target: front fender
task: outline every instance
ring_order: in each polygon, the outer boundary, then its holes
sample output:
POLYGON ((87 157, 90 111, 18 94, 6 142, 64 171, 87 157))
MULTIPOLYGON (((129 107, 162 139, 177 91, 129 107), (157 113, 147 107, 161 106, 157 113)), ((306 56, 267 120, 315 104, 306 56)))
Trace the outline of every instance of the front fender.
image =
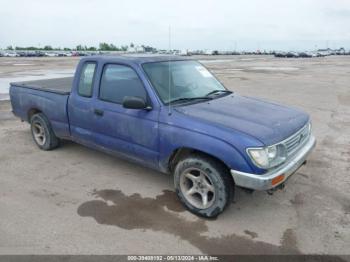
POLYGON ((175 150, 182 148, 187 148, 200 151, 219 159, 227 165, 230 169, 239 170, 243 172, 253 172, 251 167, 239 151, 231 145, 223 140, 204 134, 190 130, 174 126, 173 125, 161 124, 160 127, 159 137, 161 146, 160 149, 160 168, 165 171, 168 167, 169 160, 175 150))

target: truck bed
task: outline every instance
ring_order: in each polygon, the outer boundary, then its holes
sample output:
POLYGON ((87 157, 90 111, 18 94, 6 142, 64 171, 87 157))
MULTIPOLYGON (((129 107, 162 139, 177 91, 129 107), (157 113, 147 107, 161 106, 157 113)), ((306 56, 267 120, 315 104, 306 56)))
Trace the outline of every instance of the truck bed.
POLYGON ((43 91, 61 94, 65 95, 69 95, 71 91, 73 81, 73 77, 66 77, 62 78, 48 79, 29 81, 11 83, 11 85, 38 90, 43 91))

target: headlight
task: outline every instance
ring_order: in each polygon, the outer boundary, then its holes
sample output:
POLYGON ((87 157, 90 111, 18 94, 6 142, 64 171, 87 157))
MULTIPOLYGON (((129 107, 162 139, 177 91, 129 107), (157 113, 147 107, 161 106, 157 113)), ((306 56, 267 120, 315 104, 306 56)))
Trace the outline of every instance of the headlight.
POLYGON ((247 150, 248 154, 254 163, 256 165, 261 168, 266 169, 268 169, 277 166, 281 164, 285 161, 286 157, 286 151, 284 145, 280 144, 276 145, 270 146, 269 147, 259 148, 248 148, 247 150))

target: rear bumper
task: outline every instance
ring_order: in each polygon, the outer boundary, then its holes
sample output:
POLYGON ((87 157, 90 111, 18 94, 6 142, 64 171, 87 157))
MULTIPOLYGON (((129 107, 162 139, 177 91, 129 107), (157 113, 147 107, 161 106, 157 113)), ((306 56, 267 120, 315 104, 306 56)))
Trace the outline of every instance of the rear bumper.
POLYGON ((306 159, 316 145, 316 141, 315 137, 311 135, 309 139, 300 151, 299 151, 287 162, 281 166, 266 173, 261 175, 246 173, 234 170, 231 171, 235 184, 242 187, 257 190, 268 190, 276 187, 281 184, 288 179, 288 177, 295 173, 299 168, 306 160, 306 159))

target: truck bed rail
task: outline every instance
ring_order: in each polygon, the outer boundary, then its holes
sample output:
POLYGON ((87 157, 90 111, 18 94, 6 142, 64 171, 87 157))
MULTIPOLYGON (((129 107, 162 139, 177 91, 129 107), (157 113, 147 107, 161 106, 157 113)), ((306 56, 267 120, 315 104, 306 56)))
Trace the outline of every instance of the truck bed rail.
POLYGON ((47 79, 30 81, 18 82, 11 83, 11 85, 13 85, 26 88, 34 89, 42 91, 51 92, 60 94, 65 95, 69 95, 71 91, 73 81, 73 77, 65 77, 63 78, 47 79))

